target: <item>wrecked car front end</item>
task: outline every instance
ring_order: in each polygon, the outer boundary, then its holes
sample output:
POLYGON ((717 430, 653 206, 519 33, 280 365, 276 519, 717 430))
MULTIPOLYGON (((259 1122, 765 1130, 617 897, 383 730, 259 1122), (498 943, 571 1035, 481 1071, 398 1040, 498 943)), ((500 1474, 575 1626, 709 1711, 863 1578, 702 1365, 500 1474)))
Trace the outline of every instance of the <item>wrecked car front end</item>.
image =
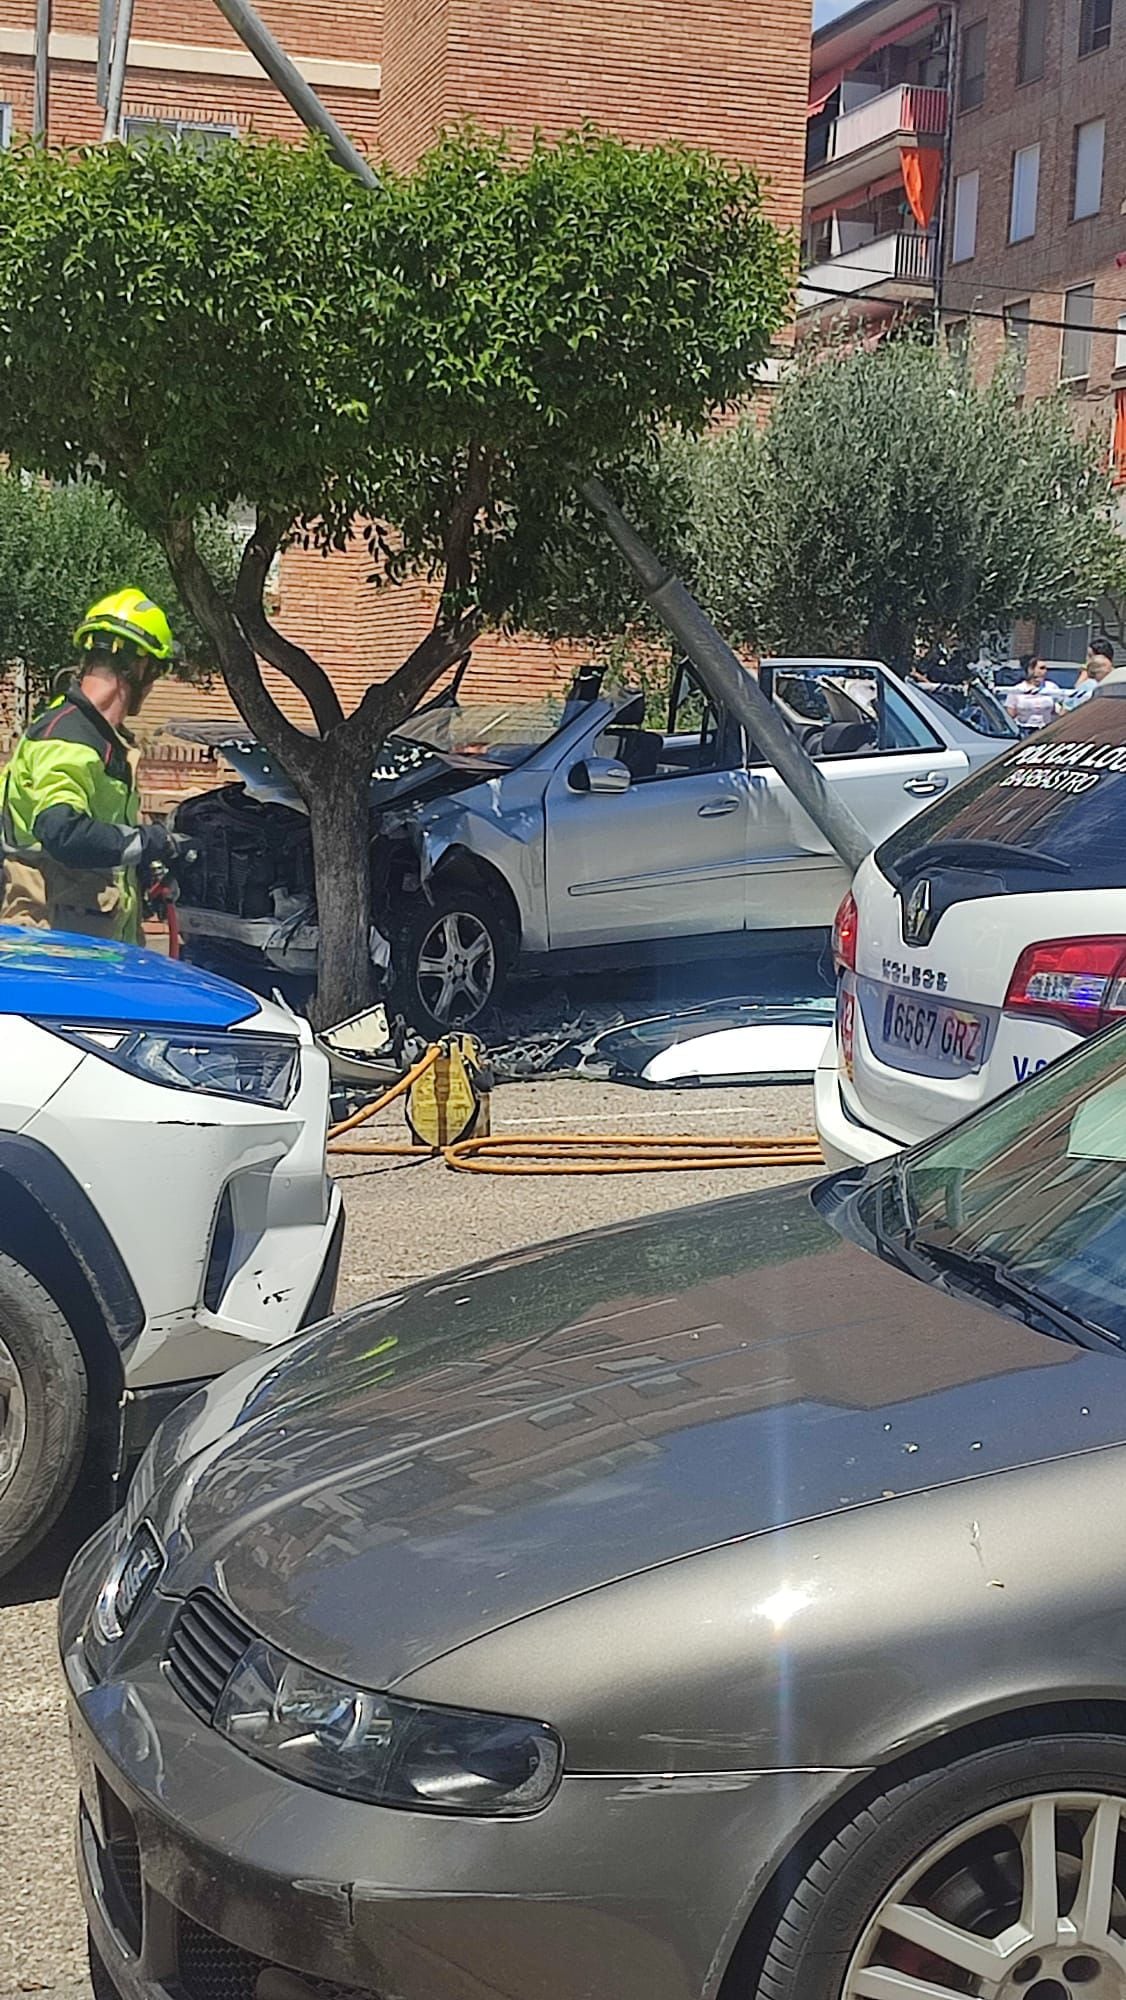
MULTIPOLYGON (((504 931, 508 963, 518 951, 542 952, 548 944, 544 857, 544 790, 550 767, 535 754, 555 735, 557 723, 543 729, 543 742, 460 742, 453 718, 465 723, 466 711, 427 714, 424 737, 394 739, 385 746, 371 784, 371 953, 378 970, 388 974, 394 941, 435 898, 438 884, 493 899, 504 931)), ((311 833, 307 812, 294 787, 262 746, 215 725, 181 725, 177 733, 219 750, 240 781, 191 798, 176 809, 175 829, 190 838, 196 857, 181 870, 179 918, 186 954, 196 962, 237 974, 244 983, 311 982, 316 976, 318 933, 311 833)))

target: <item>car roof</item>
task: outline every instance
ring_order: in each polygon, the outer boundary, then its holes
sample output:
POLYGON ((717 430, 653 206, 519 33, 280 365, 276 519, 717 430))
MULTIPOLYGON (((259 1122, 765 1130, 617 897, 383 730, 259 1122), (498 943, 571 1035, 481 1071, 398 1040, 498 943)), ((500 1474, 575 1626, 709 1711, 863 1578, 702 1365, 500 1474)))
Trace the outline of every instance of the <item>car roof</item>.
POLYGON ((764 656, 760 662, 760 667, 828 667, 832 668, 871 671, 875 669, 887 673, 895 673, 885 662, 875 659, 805 654, 794 656, 764 656))
POLYGON ((228 1029, 260 1012, 259 1003, 252 994, 207 972, 131 946, 71 934, 0 925, 0 1016, 16 1015, 90 1026, 148 1026, 228 1029))

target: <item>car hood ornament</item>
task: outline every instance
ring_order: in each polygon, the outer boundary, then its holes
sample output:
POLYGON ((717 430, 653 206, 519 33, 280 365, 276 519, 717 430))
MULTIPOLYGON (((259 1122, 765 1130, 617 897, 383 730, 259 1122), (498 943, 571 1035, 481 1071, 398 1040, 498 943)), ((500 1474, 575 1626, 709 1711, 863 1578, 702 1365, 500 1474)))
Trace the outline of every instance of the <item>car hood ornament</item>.
POLYGON ((903 908, 902 927, 905 942, 910 945, 921 946, 929 942, 933 925, 932 886, 929 877, 923 876, 915 883, 903 908))

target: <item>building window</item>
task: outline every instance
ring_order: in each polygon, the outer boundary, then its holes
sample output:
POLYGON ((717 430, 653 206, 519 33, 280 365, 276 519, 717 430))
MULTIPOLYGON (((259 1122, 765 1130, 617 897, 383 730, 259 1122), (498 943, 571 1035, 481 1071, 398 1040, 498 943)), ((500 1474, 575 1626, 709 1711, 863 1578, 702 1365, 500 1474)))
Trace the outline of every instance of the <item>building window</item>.
POLYGON ((1115 402, 1110 461, 1111 476, 1115 484, 1120 486, 1126 484, 1126 389, 1120 387, 1115 393, 1115 402))
POLYGON ((982 105, 985 92, 986 24, 984 18, 966 28, 962 36, 958 107, 960 111, 967 111, 982 105))
POLYGON ((973 258, 975 251, 980 176, 978 170, 955 177, 954 189, 953 218, 951 253, 951 263, 963 262, 973 258))
POLYGON ((1085 380, 1089 374, 1094 306, 1094 283, 1087 283, 1064 292, 1064 329, 1061 342, 1060 381, 1066 383, 1085 380))
POLYGON ((1079 219, 1098 214, 1102 203, 1103 166, 1106 124, 1105 119, 1098 119, 1076 126, 1073 157, 1073 186, 1072 219, 1079 219))
POLYGON ((1017 80, 1020 85, 1040 79, 1044 74, 1047 13, 1047 0, 1022 0, 1019 29, 1017 80))
POLYGON ((0 102, 0 148, 5 148, 11 145, 12 131, 12 105, 7 102, 0 102))
POLYGON ((155 144, 170 149, 183 146, 202 152, 210 151, 215 145, 240 136, 236 126, 172 117, 167 119, 127 116, 123 122, 123 135, 127 142, 155 144))
POLYGON ((1081 58, 1106 49, 1110 45, 1111 35, 1113 0, 1081 0, 1079 35, 1079 54, 1081 58))
POLYGON ((1031 300, 1027 298, 1010 303, 1005 310, 1005 326, 1008 350, 1012 360, 1014 391, 1017 395, 1024 395, 1026 381, 1031 311, 1031 300))
POLYGON ((1126 369, 1126 314, 1120 314, 1117 319, 1116 326, 1116 341, 1114 367, 1116 371, 1126 369))
POLYGON ((946 337, 948 352, 953 363, 963 367, 967 364, 969 355, 969 323, 967 319, 960 319, 949 323, 946 329, 946 337))
POLYGON ((1033 237, 1036 231, 1040 158, 1040 147, 1038 143, 1018 150, 1013 154, 1009 242, 1021 241, 1033 237))

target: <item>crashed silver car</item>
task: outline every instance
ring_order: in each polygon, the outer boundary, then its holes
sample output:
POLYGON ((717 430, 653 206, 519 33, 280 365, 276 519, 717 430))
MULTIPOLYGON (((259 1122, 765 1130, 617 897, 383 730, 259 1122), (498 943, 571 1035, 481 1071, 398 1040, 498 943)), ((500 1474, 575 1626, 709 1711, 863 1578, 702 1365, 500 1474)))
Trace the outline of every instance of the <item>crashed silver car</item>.
MULTIPOLYGON (((707 957, 750 934, 828 926, 848 882, 841 862, 741 726, 715 706, 686 662, 674 677, 664 729, 648 726, 641 694, 604 692, 593 670, 557 699, 483 704, 463 699, 458 683, 387 742, 372 781, 373 956, 389 970, 396 1010, 426 1032, 471 1024, 496 1002, 510 973, 556 965, 636 964, 648 949, 662 959, 707 957)), ((309 824, 292 786, 267 753, 230 726, 182 725, 179 733, 219 748, 244 782, 188 800, 176 813, 177 830, 190 836, 198 858, 183 877, 180 922, 188 957, 251 982, 315 973, 317 930, 309 824)), ((876 843, 932 799, 997 753, 1012 727, 985 687, 947 705, 873 661, 791 659, 764 662, 759 681, 876 843)))

